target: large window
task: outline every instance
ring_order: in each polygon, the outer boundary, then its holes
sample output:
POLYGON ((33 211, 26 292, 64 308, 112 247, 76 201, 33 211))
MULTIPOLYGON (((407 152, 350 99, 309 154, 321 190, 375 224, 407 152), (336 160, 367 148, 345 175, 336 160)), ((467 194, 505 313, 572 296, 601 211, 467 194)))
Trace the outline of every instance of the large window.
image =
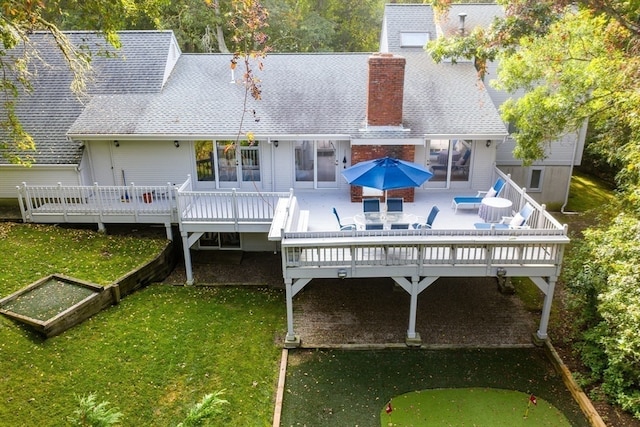
POLYGON ((195 142, 195 151, 196 165, 197 181, 214 181, 215 179, 214 159, 213 146, 213 141, 209 140, 200 140, 195 142))
POLYGON ((236 150, 233 141, 216 141, 218 164, 219 176, 220 176, 219 180, 223 182, 237 182, 237 167, 236 150))
POLYGON ((243 141, 236 143, 230 140, 199 140, 194 142, 196 170, 197 181, 207 188, 207 181, 211 187, 228 188, 236 187, 243 182, 255 182, 261 180, 261 169, 260 146, 258 141, 249 142, 243 141))
POLYGON ((338 160, 337 155, 336 142, 331 140, 302 140, 294 142, 295 170, 295 181, 299 188, 310 188, 314 187, 323 188, 328 188, 335 187, 338 173, 337 170, 338 160))
POLYGON ((429 163, 431 170, 434 174, 430 181, 434 182, 469 181, 469 174, 472 161, 471 141, 461 140, 430 140, 429 163))
POLYGON ((314 146, 313 141, 303 140, 305 141, 296 141, 294 146, 295 154, 295 180, 298 182, 313 182, 314 178, 314 146))

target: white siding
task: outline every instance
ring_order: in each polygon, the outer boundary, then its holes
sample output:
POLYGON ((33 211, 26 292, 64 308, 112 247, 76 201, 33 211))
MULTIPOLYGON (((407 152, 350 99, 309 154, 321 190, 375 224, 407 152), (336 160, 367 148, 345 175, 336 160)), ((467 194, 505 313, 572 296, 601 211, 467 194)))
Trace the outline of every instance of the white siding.
MULTIPOLYGON (((123 170, 126 184, 134 183, 138 185, 164 185, 168 183, 177 184, 184 182, 189 174, 193 175, 193 148, 191 143, 187 141, 180 141, 180 146, 176 148, 173 141, 128 141, 120 140, 119 146, 112 149, 114 173, 116 180, 116 185, 122 185, 123 170)), ((97 159, 94 158, 94 166, 97 159)))
MULTIPOLYGON (((547 157, 545 159, 535 162, 536 165, 549 165, 560 166, 571 165, 574 158, 574 152, 576 148, 575 144, 578 143, 578 153, 575 154, 577 159, 581 158, 582 150, 582 145, 576 133, 569 133, 559 140, 553 142, 547 147, 546 152, 547 157)), ((508 138, 504 143, 500 144, 497 151, 496 162, 498 166, 505 165, 521 165, 522 161, 514 158, 512 153, 516 145, 514 139, 508 138)))
POLYGON ((17 193, 16 187, 20 185, 24 182, 31 185, 55 185, 58 183, 65 185, 80 185, 80 176, 75 165, 56 166, 38 165, 33 165, 29 167, 11 165, 0 167, 0 198, 17 199, 17 193))
MULTIPOLYGON (((543 176, 542 191, 534 192, 527 192, 530 196, 540 203, 546 204, 550 210, 558 210, 564 203, 568 188, 572 168, 569 166, 545 166, 543 176)), ((529 168, 521 166, 498 166, 505 173, 510 174, 512 179, 521 187, 527 188, 530 175, 529 168)))

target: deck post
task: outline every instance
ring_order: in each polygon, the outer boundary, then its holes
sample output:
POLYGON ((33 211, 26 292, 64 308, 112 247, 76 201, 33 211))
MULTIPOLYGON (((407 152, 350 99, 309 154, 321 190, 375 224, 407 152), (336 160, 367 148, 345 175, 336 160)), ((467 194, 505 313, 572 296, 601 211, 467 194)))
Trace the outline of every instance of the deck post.
POLYGON ((26 182, 22 182, 22 187, 18 186, 16 186, 16 188, 18 192, 18 199, 23 222, 27 223, 27 211, 25 205, 25 200, 26 200, 28 199, 28 195, 26 186, 26 182))
POLYGON ((166 235, 168 240, 173 241, 172 224, 169 222, 165 222, 166 235))
POLYGON ((184 259, 186 276, 186 285, 193 285, 194 283, 192 267, 190 252, 190 248, 188 234, 186 231, 181 231, 182 240, 183 246, 184 259))
POLYGON ((556 280, 555 278, 551 278, 547 279, 548 285, 545 295, 542 311, 539 329, 536 334, 537 338, 542 341, 546 340, 548 338, 547 331, 554 292, 556 280))
POLYGON ((285 338, 284 347, 287 348, 295 348, 300 346, 300 340, 298 336, 297 338, 294 331, 293 316, 293 298, 294 294, 293 285, 293 280, 289 278, 285 279, 286 301, 287 323, 287 333, 285 338))
POLYGON ((419 277, 413 275, 411 279, 410 296, 410 307, 409 326, 407 331, 406 342, 408 346, 421 346, 421 340, 420 335, 416 333, 415 329, 416 325, 417 309, 417 304, 418 294, 420 293, 419 286, 419 277))

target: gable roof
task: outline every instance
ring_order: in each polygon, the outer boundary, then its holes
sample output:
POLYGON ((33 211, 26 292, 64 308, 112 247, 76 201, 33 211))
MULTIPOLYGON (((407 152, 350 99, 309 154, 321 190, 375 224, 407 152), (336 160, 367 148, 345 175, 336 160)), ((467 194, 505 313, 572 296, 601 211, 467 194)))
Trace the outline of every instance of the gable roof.
MULTIPOLYGON (((69 135, 78 139, 122 139, 233 138, 238 131, 243 107, 244 89, 241 84, 233 83, 229 65, 230 55, 218 54, 182 55, 161 93, 140 95, 100 95, 94 97, 69 131, 69 135)), ((289 137, 309 135, 321 135, 346 138, 386 138, 398 136, 375 129, 366 129, 366 103, 369 54, 356 53, 352 54, 270 54, 264 60, 264 71, 257 73, 261 81, 263 99, 259 101, 249 100, 244 129, 252 131, 258 137, 289 137)), ((403 123, 399 138, 423 138, 427 134, 476 135, 506 135, 505 127, 471 64, 435 64, 425 52, 403 53, 406 58, 403 123)))
MULTIPOLYGON (((81 143, 68 140, 66 132, 80 114, 91 97, 100 94, 147 93, 156 93, 160 91, 167 74, 167 67, 171 64, 170 47, 175 40, 171 31, 154 31, 144 32, 144 37, 140 37, 141 32, 127 31, 118 34, 123 48, 116 50, 105 42, 104 38, 93 32, 70 32, 66 33, 72 43, 92 53, 92 71, 85 96, 79 97, 70 90, 72 77, 67 64, 50 33, 46 32, 37 32, 31 35, 27 49, 34 49, 40 58, 32 60, 30 67, 33 91, 20 94, 16 104, 16 112, 24 128, 36 141, 36 151, 22 153, 32 157, 34 164, 78 164, 82 153, 81 143), (108 56, 98 52, 109 52, 108 56)), ((6 54, 11 57, 20 57, 26 46, 21 46, 6 54)), ((4 157, 0 155, 0 165, 9 163, 4 157)), ((6 139, 6 134, 0 130, 0 136, 6 139)))
POLYGON ((425 32, 429 33, 429 39, 434 40, 437 35, 434 12, 430 5, 418 4, 386 4, 385 6, 380 45, 380 51, 385 52, 424 51, 423 47, 402 47, 401 38, 401 32, 425 32))

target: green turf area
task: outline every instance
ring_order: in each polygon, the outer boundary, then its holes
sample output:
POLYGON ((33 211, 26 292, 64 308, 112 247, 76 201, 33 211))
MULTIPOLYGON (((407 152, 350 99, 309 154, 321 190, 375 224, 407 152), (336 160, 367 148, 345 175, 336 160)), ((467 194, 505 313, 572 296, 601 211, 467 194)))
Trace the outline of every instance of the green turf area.
POLYGON ((563 427, 572 425, 561 412, 547 401, 539 398, 530 399, 530 394, 509 390, 490 388, 455 388, 451 389, 435 389, 416 391, 394 397, 380 412, 381 427, 422 426, 490 426, 494 427, 541 426, 563 427))
MULTIPOLYGON (((377 427, 381 425, 380 411, 389 400, 405 393, 428 389, 461 388, 494 388, 520 391, 528 396, 531 392, 540 400, 551 402, 566 416, 572 426, 587 427, 589 423, 555 371, 541 348, 521 348, 517 349, 449 349, 437 350, 415 349, 395 349, 371 351, 337 350, 297 350, 290 352, 285 388, 282 417, 282 426, 346 426, 377 427)), ((526 401, 521 406, 523 416, 526 401)), ((476 425, 493 426, 489 423, 476 425)), ((452 424, 470 426, 475 424, 452 424)), ((427 424, 439 426, 447 424, 427 424)))

